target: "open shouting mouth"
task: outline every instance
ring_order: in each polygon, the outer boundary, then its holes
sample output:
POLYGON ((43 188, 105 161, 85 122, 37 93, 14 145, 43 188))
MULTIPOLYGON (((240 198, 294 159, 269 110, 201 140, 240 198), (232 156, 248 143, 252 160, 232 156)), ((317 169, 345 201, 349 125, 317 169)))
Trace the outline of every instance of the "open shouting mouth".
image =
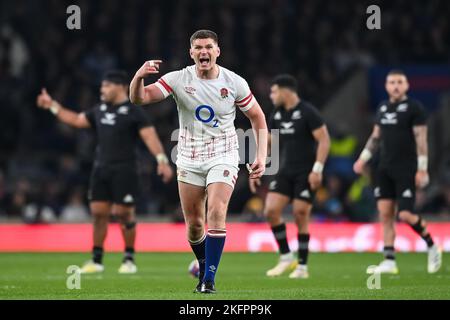
POLYGON ((210 58, 208 57, 200 57, 199 60, 200 66, 203 67, 208 67, 210 63, 210 58))

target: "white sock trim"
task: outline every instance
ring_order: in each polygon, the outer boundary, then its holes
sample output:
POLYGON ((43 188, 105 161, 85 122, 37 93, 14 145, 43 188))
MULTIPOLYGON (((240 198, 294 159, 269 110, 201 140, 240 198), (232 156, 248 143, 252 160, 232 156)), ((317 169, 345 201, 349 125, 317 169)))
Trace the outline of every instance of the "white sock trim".
POLYGON ((200 239, 196 240, 194 240, 188 239, 188 242, 193 245, 199 244, 200 243, 205 240, 206 236, 206 232, 205 234, 204 232, 200 239))
POLYGON ((208 229, 207 235, 211 237, 222 238, 222 237, 226 237, 226 229, 208 229), (214 232, 211 232, 212 231, 214 232), (216 232, 218 233, 215 233, 216 232))

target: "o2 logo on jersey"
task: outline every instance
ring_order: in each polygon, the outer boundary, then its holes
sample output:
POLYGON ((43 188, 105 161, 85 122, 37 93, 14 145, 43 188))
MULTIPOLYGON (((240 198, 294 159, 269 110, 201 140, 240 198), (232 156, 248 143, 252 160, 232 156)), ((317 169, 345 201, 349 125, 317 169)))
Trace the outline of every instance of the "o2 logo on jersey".
POLYGON ((215 115, 214 109, 210 106, 206 105, 201 105, 196 108, 195 113, 196 119, 204 123, 212 123, 213 127, 218 127, 218 120, 214 119, 215 115))

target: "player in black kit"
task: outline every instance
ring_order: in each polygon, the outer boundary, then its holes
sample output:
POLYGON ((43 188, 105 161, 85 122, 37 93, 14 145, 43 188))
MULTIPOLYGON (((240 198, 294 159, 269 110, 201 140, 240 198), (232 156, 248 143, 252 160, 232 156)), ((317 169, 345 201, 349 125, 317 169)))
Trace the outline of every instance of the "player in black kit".
POLYGON ((359 158, 354 165, 354 171, 359 174, 363 171, 364 166, 380 146, 380 160, 376 174, 376 183, 374 193, 377 200, 377 205, 384 234, 384 252, 385 260, 377 266, 371 266, 367 269, 367 273, 386 273, 397 274, 398 270, 395 260, 394 248, 396 211, 400 220, 409 224, 416 233, 424 239, 428 247, 428 273, 435 273, 440 269, 442 262, 442 254, 440 249, 434 242, 426 227, 426 223, 420 216, 413 214, 416 187, 423 188, 429 183, 428 168, 428 153, 426 116, 425 111, 421 103, 407 96, 409 85, 406 75, 401 70, 392 70, 387 75, 385 87, 390 99, 379 104, 373 131, 366 145, 359 158))
MULTIPOLYGON (((327 128, 317 110, 309 103, 301 99, 297 93, 297 82, 295 78, 289 75, 278 75, 272 83, 270 97, 274 105, 275 109, 269 119, 268 127, 272 130, 279 129, 280 149, 280 160, 279 171, 269 185, 269 190, 265 202, 265 215, 271 227, 279 247, 280 255, 279 263, 273 268, 267 271, 267 276, 278 276, 287 271, 291 271, 289 278, 308 278, 307 260, 310 235, 308 226, 315 192, 322 182, 322 171, 330 148, 330 140, 327 128), (292 201, 294 219, 298 227, 298 263, 289 247, 286 232, 286 226, 282 218, 282 210, 292 201)), ((256 186, 260 184, 259 180, 250 179, 250 187, 252 192, 256 192, 256 186)))
POLYGON ((98 141, 94 166, 92 171, 88 195, 90 203, 90 209, 94 219, 93 244, 93 259, 85 264, 81 269, 81 273, 92 273, 101 272, 105 269, 102 263, 103 253, 103 244, 106 237, 109 218, 112 213, 120 220, 125 246, 125 255, 119 273, 128 274, 138 272, 134 259, 134 245, 136 234, 136 224, 134 211, 138 185, 136 157, 136 148, 139 137, 143 140, 150 151, 156 158, 158 163, 157 171, 162 177, 164 182, 168 182, 173 176, 173 172, 153 124, 141 108, 131 104, 128 99, 128 80, 125 71, 110 71, 105 74, 101 86, 100 93, 101 103, 86 112, 77 113, 65 108, 51 97, 44 88, 37 98, 37 105, 52 112, 60 121, 76 128, 91 128, 95 131, 98 141))

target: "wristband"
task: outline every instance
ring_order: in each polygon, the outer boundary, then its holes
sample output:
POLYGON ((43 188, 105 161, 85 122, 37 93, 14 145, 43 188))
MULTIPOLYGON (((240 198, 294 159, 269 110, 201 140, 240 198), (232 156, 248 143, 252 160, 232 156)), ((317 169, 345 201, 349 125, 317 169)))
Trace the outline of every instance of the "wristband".
POLYGON ((55 116, 59 113, 60 108, 56 102, 54 101, 53 100, 52 104, 49 109, 51 113, 52 112, 55 116))
POLYGON ((324 166, 321 162, 317 161, 314 164, 313 169, 312 167, 312 172, 321 174, 323 171, 324 166))
POLYGON ((419 155, 421 156, 418 156, 417 161, 418 165, 417 169, 420 171, 427 171, 428 167, 428 157, 423 155, 419 155))
POLYGON ((156 159, 158 164, 168 164, 169 162, 167 157, 164 153, 160 153, 156 155, 156 159))
POLYGON ((366 162, 368 162, 372 157, 372 153, 368 149, 364 149, 361 154, 359 158, 363 161, 366 162))

